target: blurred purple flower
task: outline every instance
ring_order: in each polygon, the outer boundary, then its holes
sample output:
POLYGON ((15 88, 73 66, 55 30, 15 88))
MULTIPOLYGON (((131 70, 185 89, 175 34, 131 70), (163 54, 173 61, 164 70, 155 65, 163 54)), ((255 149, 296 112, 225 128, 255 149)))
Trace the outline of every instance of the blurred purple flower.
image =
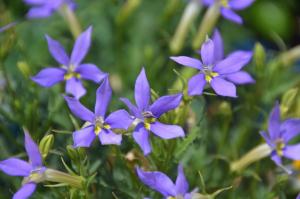
POLYGON ((42 157, 37 144, 33 141, 28 132, 25 132, 25 147, 27 154, 29 158, 29 162, 26 162, 20 159, 16 158, 11 158, 4 160, 0 162, 0 170, 1 170, 8 175, 13 176, 20 176, 24 177, 23 184, 21 188, 14 194, 13 199, 25 199, 30 197, 36 188, 36 184, 43 181, 43 174, 46 169, 42 163, 42 157))
POLYGON ((300 144, 288 145, 288 142, 296 136, 300 134, 300 119, 288 119, 282 122, 280 120, 280 106, 277 102, 271 113, 269 117, 268 126, 268 133, 264 132, 260 132, 261 136, 265 139, 266 143, 272 148, 271 158, 278 166, 282 166, 282 157, 284 157, 295 160, 300 160, 300 144))
POLYGON ((220 11, 223 17, 231 21, 236 23, 241 24, 243 23, 243 19, 238 15, 234 12, 235 10, 240 11, 238 10, 242 10, 250 6, 254 1, 255 0, 202 0, 202 3, 207 6, 211 6, 215 3, 219 3, 220 7, 220 11))
POLYGON ((181 164, 179 164, 178 167, 178 175, 175 184, 173 182, 168 176, 161 172, 156 171, 152 172, 146 172, 137 167, 136 166, 136 171, 139 178, 144 184, 148 186, 152 189, 162 194, 166 199, 173 198, 191 199, 193 194, 196 190, 189 193, 188 191, 189 189, 189 185, 187 181, 181 164))
POLYGON ((81 79, 90 80, 99 83, 107 74, 102 72, 96 65, 92 64, 80 64, 86 55, 90 47, 91 41, 91 37, 92 27, 90 27, 78 37, 76 41, 70 59, 69 57, 64 49, 59 42, 52 39, 48 36, 46 36, 48 43, 50 53, 57 62, 62 65, 62 68, 56 68, 52 67, 46 68, 42 70, 35 76, 31 78, 35 82, 44 87, 50 87, 62 81, 66 80, 66 93, 72 94, 76 98, 78 99, 84 95, 85 95, 86 91, 82 84, 81 79))
POLYGON ((50 16, 55 12, 59 10, 62 6, 68 6, 71 10, 75 9, 75 5, 76 6, 73 0, 23 0, 27 5, 32 6, 32 7, 27 14, 27 17, 31 19, 36 18, 45 18, 50 16))
POLYGON ((135 99, 137 106, 133 105, 129 100, 125 98, 121 98, 121 101, 125 103, 131 113, 138 123, 133 133, 133 138, 142 149, 145 155, 149 154, 152 150, 149 142, 149 131, 153 132, 155 135, 160 137, 164 139, 170 139, 178 137, 183 137, 184 133, 183 129, 179 126, 175 125, 167 125, 159 122, 158 119, 162 114, 178 107, 180 103, 182 98, 182 94, 178 94, 165 96, 161 97, 155 101, 152 105, 149 104, 151 96, 149 83, 146 76, 144 68, 143 68, 138 77, 135 84, 135 99))
POLYGON ((300 199, 300 193, 299 193, 296 199, 300 199))
POLYGON ((255 83, 254 79, 246 72, 240 70, 252 59, 252 52, 246 51, 236 51, 230 54, 223 60, 223 44, 222 39, 218 31, 216 31, 213 36, 213 40, 209 39, 203 44, 200 52, 202 60, 202 62, 197 59, 185 56, 171 57, 172 60, 180 64, 185 66, 194 68, 199 70, 200 72, 196 75, 191 78, 188 83, 188 94, 191 96, 198 95, 202 95, 206 83, 209 83, 215 92, 220 96, 237 97, 235 84, 239 85, 242 84, 255 83))
POLYGON ((106 117, 105 115, 109 103, 111 99, 112 91, 109 80, 107 76, 97 90, 96 95, 96 99, 95 108, 93 113, 82 105, 77 99, 69 97, 64 97, 72 113, 79 118, 90 123, 89 125, 73 133, 74 147, 89 147, 97 135, 102 145, 114 144, 121 145, 122 136, 119 134, 115 134, 111 129, 126 129, 132 124, 132 119, 128 113, 124 110, 119 110, 112 113, 106 117))

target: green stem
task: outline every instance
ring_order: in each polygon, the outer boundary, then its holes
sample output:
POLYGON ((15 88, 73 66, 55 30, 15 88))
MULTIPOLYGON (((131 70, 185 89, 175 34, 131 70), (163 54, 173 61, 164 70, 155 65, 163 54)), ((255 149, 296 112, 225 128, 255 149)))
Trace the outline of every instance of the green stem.
POLYGON ((271 149, 266 143, 259 145, 253 149, 248 152, 248 153, 238 160, 231 163, 230 168, 232 172, 237 172, 242 170, 248 166, 249 165, 270 155, 272 150, 271 149))
POLYGON ((170 48, 172 52, 176 54, 177 53, 182 49, 184 42, 188 32, 189 28, 199 13, 202 7, 198 0, 191 0, 185 9, 182 17, 177 28, 173 38, 172 39, 170 43, 170 48))
POLYGON ((71 32, 74 38, 76 38, 81 34, 82 30, 79 22, 75 14, 71 8, 70 10, 70 7, 66 5, 63 5, 61 9, 61 13, 63 17, 68 24, 71 32))
POLYGON ((208 9, 204 16, 202 21, 200 25, 197 33, 195 38, 194 39, 193 43, 193 47, 195 50, 199 49, 202 44, 205 40, 207 35, 211 33, 217 22, 220 15, 220 9, 219 4, 216 3, 208 9))

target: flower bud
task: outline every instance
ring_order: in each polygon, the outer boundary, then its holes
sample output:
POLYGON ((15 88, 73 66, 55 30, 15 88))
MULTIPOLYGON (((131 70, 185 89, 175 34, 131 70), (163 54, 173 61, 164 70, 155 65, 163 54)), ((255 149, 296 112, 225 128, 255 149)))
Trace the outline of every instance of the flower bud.
POLYGON ((54 136, 51 134, 44 136, 40 142, 39 145, 39 149, 41 154, 44 160, 46 158, 54 143, 54 136))
POLYGON ((282 118, 286 118, 287 116, 288 111, 292 109, 290 108, 295 104, 297 93, 298 95, 298 88, 293 88, 284 93, 283 97, 282 97, 280 109, 281 109, 282 118))
POLYGON ((72 161, 74 161, 78 160, 79 156, 78 158, 78 152, 76 151, 77 150, 72 147, 74 146, 69 145, 66 147, 68 155, 72 161))
POLYGON ((266 53, 264 48, 260 43, 256 43, 254 49, 254 60, 257 72, 258 75, 262 74, 263 69, 264 71, 266 58, 266 53))

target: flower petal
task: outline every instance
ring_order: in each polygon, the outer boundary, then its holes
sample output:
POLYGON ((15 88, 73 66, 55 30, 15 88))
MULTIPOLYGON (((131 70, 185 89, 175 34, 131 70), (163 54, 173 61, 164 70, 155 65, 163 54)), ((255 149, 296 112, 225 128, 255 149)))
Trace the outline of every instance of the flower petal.
POLYGON ((44 3, 46 1, 44 0, 23 0, 24 3, 31 5, 40 5, 44 3))
POLYGON ((94 126, 92 125, 89 126, 74 132, 73 135, 74 147, 90 147, 90 146, 95 138, 96 136, 94 130, 94 126))
POLYGON ((243 23, 243 19, 233 11, 230 9, 222 7, 221 9, 221 13, 223 17, 233 22, 238 24, 242 24, 243 23))
POLYGON ((122 136, 121 134, 117 134, 110 130, 105 129, 101 131, 99 135, 99 139, 102 145, 120 145, 122 140, 122 136))
POLYGON ((83 59, 86 55, 90 47, 91 41, 92 27, 90 27, 80 35, 78 37, 76 40, 71 56, 71 63, 75 65, 76 66, 78 66, 83 59))
POLYGON ((153 115, 157 118, 159 118, 162 114, 174 109, 178 107, 180 103, 182 98, 182 94, 180 93, 181 94, 177 94, 165 96, 158 98, 149 108, 153 115))
POLYGON ((203 64, 207 66, 212 65, 216 60, 214 58, 214 43, 211 39, 207 39, 203 44, 201 48, 201 56, 203 64))
POLYGON ((213 32, 212 40, 214 44, 214 60, 217 61, 222 60, 224 56, 224 52, 223 41, 220 33, 218 29, 215 29, 214 34, 213 32))
POLYGON ((78 99, 66 96, 65 99, 67 103, 69 108, 74 115, 79 118, 85 121, 89 121, 89 122, 93 123, 94 119, 94 114, 80 103, 78 99))
POLYGON ((25 147, 27 154, 29 157, 30 162, 34 168, 42 166, 42 158, 41 154, 37 145, 32 139, 29 133, 25 130, 24 135, 25 133, 25 147))
POLYGON ((46 38, 48 43, 48 47, 51 54, 56 61, 62 65, 68 66, 69 64, 69 58, 63 46, 57 41, 53 39, 47 35, 46 34, 46 38))
POLYGON ((47 68, 43 69, 36 75, 32 77, 31 76, 31 81, 32 80, 40 85, 44 87, 50 87, 59 82, 64 80, 64 76, 66 72, 65 70, 58 68, 47 68))
POLYGON ((140 112, 136 106, 132 104, 130 100, 126 98, 120 98, 120 99, 128 108, 130 113, 134 116, 139 118, 143 116, 141 114, 140 112))
POLYGON ((261 131, 260 134, 264 139, 269 146, 273 148, 274 147, 276 146, 274 144, 267 133, 263 131, 261 131))
POLYGON ((290 141, 291 139, 300 134, 300 119, 286 119, 280 126, 280 132, 281 136, 285 141, 286 143, 290 141))
POLYGON ((43 18, 45 18, 51 16, 53 12, 53 10, 45 6, 41 6, 39 7, 34 7, 30 9, 26 15, 28 19, 43 18))
POLYGON ((22 160, 15 158, 10 158, 5 160, 4 160, 0 162, 0 170, 1 170, 8 175, 13 176, 29 176, 32 169, 32 166, 28 163, 22 160))
POLYGON ((150 128, 151 131, 156 135, 164 139, 170 139, 178 137, 184 137, 185 135, 183 129, 179 126, 175 125, 171 125, 163 124, 159 122, 153 122, 155 123, 151 123, 150 128))
POLYGON ((81 80, 74 77, 72 77, 72 78, 66 81, 66 93, 73 95, 76 99, 79 99, 86 94, 86 90, 83 86, 81 80))
POLYGON ((129 114, 128 113, 128 112, 122 109, 123 110, 118 110, 114 112, 113 112, 105 119, 105 123, 109 124, 111 127, 111 128, 115 129, 113 128, 123 129, 127 130, 130 126, 132 124, 133 120, 129 114))
POLYGON ((237 97, 236 92, 236 88, 234 84, 223 79, 219 77, 214 77, 211 82, 211 86, 216 93, 217 94, 221 96, 236 97, 237 97))
POLYGON ((252 52, 248 51, 235 51, 229 55, 223 60, 217 63, 215 67, 212 69, 216 72, 220 74, 228 74, 240 71, 251 59, 252 57, 252 52))
POLYGON ((148 82, 144 68, 143 68, 137 78, 135 84, 135 99, 137 106, 141 112, 148 108, 150 99, 150 89, 149 82, 148 82))
POLYGON ((280 107, 278 102, 276 102, 275 106, 270 114, 268 122, 268 129, 271 140, 273 140, 273 141, 279 138, 280 134, 280 107))
POLYGON ((210 6, 214 4, 215 2, 215 0, 203 0, 201 1, 203 5, 208 6, 210 6))
POLYGON ((288 158, 295 160, 300 160, 300 144, 295 144, 297 145, 290 145, 285 147, 283 155, 288 158))
POLYGON ((143 183, 161 194, 166 197, 169 196, 176 196, 175 186, 171 179, 163 173, 161 172, 153 171, 155 172, 149 172, 151 171, 146 172, 137 167, 136 166, 136 171, 139 178, 143 183))
POLYGON ((135 141, 140 147, 143 151, 144 155, 146 156, 151 153, 152 150, 149 138, 149 133, 144 127, 142 123, 138 125, 137 126, 133 133, 133 137, 135 141))
POLYGON ((178 174, 175 185, 176 187, 176 189, 177 195, 181 195, 183 196, 187 193, 189 188, 189 184, 188 183, 184 173, 183 167, 180 163, 178 166, 178 174))
POLYGON ((96 116, 100 116, 104 118, 105 116, 106 111, 110 102, 112 94, 112 91, 109 80, 109 76, 105 77, 103 81, 99 87, 96 92, 96 97, 95 110, 95 114, 96 116))
POLYGON ((234 83, 235 84, 241 85, 242 84, 250 84, 255 83, 255 81, 251 76, 249 73, 242 71, 238 71, 240 72, 237 72, 226 75, 225 76, 226 79, 234 83))
POLYGON ((275 163, 276 165, 282 167, 283 166, 282 163, 281 157, 276 154, 276 152, 272 152, 271 157, 271 158, 275 163))
POLYGON ((230 1, 229 2, 229 7, 235 10, 241 10, 246 8, 250 6, 254 1, 255 0, 232 0, 230 1))
POLYGON ((101 71, 96 65, 92 64, 82 64, 76 68, 75 71, 76 72, 80 74, 81 78, 93 81, 96 83, 100 83, 100 81, 104 79, 107 75, 107 74, 101 71))
POLYGON ((188 84, 188 94, 189 96, 200 95, 203 93, 204 88, 206 84, 205 75, 201 73, 198 74, 189 79, 188 84))
POLYGON ((26 199, 30 197, 32 195, 36 188, 36 184, 34 183, 29 183, 25 184, 14 194, 13 199, 26 199))
POLYGON ((170 57, 170 59, 171 59, 179 64, 189 67, 194 68, 200 70, 202 69, 202 64, 200 60, 193 58, 185 56, 179 56, 177 57, 170 57))

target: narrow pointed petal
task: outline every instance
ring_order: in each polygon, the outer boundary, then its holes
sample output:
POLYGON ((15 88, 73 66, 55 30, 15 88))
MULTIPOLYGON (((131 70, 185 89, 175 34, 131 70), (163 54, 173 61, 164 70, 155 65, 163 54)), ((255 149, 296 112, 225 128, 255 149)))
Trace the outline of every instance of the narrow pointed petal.
POLYGON ((88 52, 89 49, 91 44, 91 41, 92 27, 89 27, 87 30, 80 35, 78 37, 76 40, 71 56, 71 63, 75 65, 76 66, 78 66, 84 58, 88 52))
POLYGON ((66 93, 73 95, 76 99, 79 99, 86 94, 86 90, 83 86, 81 80, 74 77, 66 81, 66 93))
POLYGON ((294 145, 290 145, 285 147, 284 152, 284 156, 291 159, 296 160, 300 160, 300 144, 296 144, 294 145))
POLYGON ((32 139, 30 135, 26 130, 25 133, 25 148, 30 161, 33 167, 38 167, 42 166, 42 158, 41 154, 37 145, 32 139))
POLYGON ((202 64, 200 60, 193 58, 185 56, 179 56, 177 57, 170 57, 170 59, 171 59, 179 64, 189 67, 194 68, 200 70, 202 69, 202 64))
POLYGON ((94 119, 94 114, 80 103, 78 99, 66 96, 65 99, 67 103, 69 108, 74 115, 79 118, 85 121, 89 121, 89 122, 93 123, 94 119))
POLYGON ((264 139, 269 146, 271 147, 275 147, 274 143, 272 141, 267 133, 263 131, 261 131, 260 134, 264 139))
POLYGON ((90 126, 89 126, 74 132, 73 135, 74 147, 90 147, 90 146, 92 143, 96 136, 94 130, 94 126, 92 125, 90 126))
POLYGON ((150 100, 150 89, 149 82, 148 82, 144 68, 143 68, 137 78, 135 84, 135 99, 137 106, 141 112, 148 108, 150 100))
POLYGON ((155 122, 150 125, 150 130, 156 135, 164 139, 170 139, 180 137, 184 137, 185 135, 183 129, 179 126, 175 125, 171 125, 163 124, 159 122, 155 122))
POLYGON ((66 72, 65 70, 58 68, 47 68, 43 69, 36 75, 32 77, 31 76, 31 81, 32 80, 40 85, 44 87, 50 87, 59 82, 64 80, 64 76, 66 72))
POLYGON ((153 115, 157 118, 158 118, 163 114, 178 107, 180 104, 182 98, 182 94, 173 94, 175 95, 170 95, 161 97, 156 100, 149 108, 153 115))
POLYGON ((242 71, 238 71, 240 72, 237 72, 226 75, 225 76, 226 79, 234 83, 235 84, 241 85, 244 84, 250 84, 255 83, 255 81, 251 76, 249 73, 242 71))
POLYGON ((122 135, 114 133, 113 131, 105 129, 106 130, 102 130, 99 135, 99 139, 102 145, 120 145, 122 141, 122 135))
POLYGON ((234 84, 223 79, 219 77, 214 77, 216 78, 213 78, 210 84, 211 84, 211 86, 216 93, 217 94, 221 96, 232 97, 237 97, 236 92, 236 88, 234 84))
POLYGON ((216 29, 213 34, 212 39, 212 40, 214 44, 214 60, 217 61, 222 60, 224 56, 224 52, 223 41, 220 33, 218 29, 216 29))
POLYGON ((300 119, 287 119, 281 124, 280 129, 281 137, 285 140, 286 144, 288 142, 296 136, 298 136, 300 133, 300 119))
POLYGON ((96 65, 92 64, 82 64, 76 68, 75 72, 79 73, 81 77, 82 78, 88 80, 94 81, 96 83, 100 83, 100 81, 104 79, 108 74, 101 71, 96 65))
POLYGON ((128 108, 130 113, 134 116, 140 118, 138 117, 142 117, 142 116, 140 112, 136 106, 132 104, 130 100, 126 98, 120 98, 120 99, 128 108))
POLYGON ((235 51, 229 55, 223 60, 217 63, 216 66, 212 69, 216 72, 220 74, 228 74, 237 72, 241 70, 245 65, 249 63, 252 57, 252 52, 248 51, 235 51))
POLYGON ((233 22, 238 24, 242 24, 243 23, 243 19, 233 11, 231 9, 225 8, 221 8, 221 13, 223 17, 233 22))
POLYGON ((214 42, 210 39, 208 39, 208 40, 204 42, 201 48, 201 57, 204 65, 208 66, 213 64, 216 60, 214 58, 214 51, 215 47, 214 46, 214 42))
POLYGON ((112 129, 118 128, 119 129, 123 129, 127 130, 130 126, 132 124, 133 120, 129 114, 128 113, 128 112, 122 109, 123 110, 118 110, 114 112, 113 112, 105 119, 105 123, 109 124, 112 129))
POLYGON ((31 5, 39 5, 44 3, 46 1, 44 0, 23 0, 24 3, 31 5))
POLYGON ((34 183, 28 183, 26 184, 25 184, 13 195, 13 199, 26 199, 30 197, 32 195, 36 188, 36 184, 34 183))
POLYGON ((271 140, 276 140, 280 135, 280 107, 278 102, 276 102, 275 106, 272 111, 269 117, 268 124, 268 129, 271 140))
POLYGON ((183 167, 180 163, 178 166, 178 174, 175 185, 176 187, 177 195, 181 195, 183 196, 188 192, 189 186, 189 185, 186 178, 184 172, 183 167))
POLYGON ((234 9, 235 10, 242 10, 250 6, 254 1, 255 0, 233 0, 229 1, 229 4, 230 8, 234 9))
POLYGON ((200 73, 196 75, 191 78, 190 79, 188 82, 188 92, 189 96, 200 95, 202 95, 204 88, 206 84, 205 75, 201 73, 200 73))
POLYGON ((214 4, 215 2, 215 0, 202 0, 201 3, 206 6, 210 6, 214 4))
POLYGON ((296 199, 300 199, 300 195, 299 193, 296 199))
POLYGON ((104 118, 105 116, 106 111, 110 102, 112 94, 112 90, 109 81, 109 76, 105 77, 103 81, 99 87, 96 92, 96 97, 95 110, 95 114, 96 116, 100 116, 104 118))
POLYGON ((144 184, 148 186, 152 189, 160 193, 164 196, 166 197, 169 196, 176 196, 175 186, 174 184, 169 177, 164 174, 165 173, 155 171, 153 172, 146 172, 137 167, 136 166, 136 171, 139 178, 144 184))
POLYGON ((56 61, 62 65, 68 66, 69 64, 69 58, 63 46, 57 41, 46 35, 46 38, 48 43, 48 47, 51 54, 56 61))
POLYGON ((282 162, 281 157, 276 154, 276 152, 272 152, 271 157, 271 158, 276 164, 276 165, 281 167, 282 166, 282 162))
POLYGON ((8 175, 13 176, 25 176, 23 177, 29 176, 32 169, 32 166, 28 163, 22 160, 15 158, 11 158, 1 161, 0 162, 0 170, 1 170, 8 175))
POLYGON ((39 7, 34 7, 30 9, 26 15, 28 19, 29 19, 46 18, 52 15, 53 11, 47 7, 46 6, 43 6, 39 7))
POLYGON ((151 153, 152 150, 149 138, 149 132, 144 128, 143 124, 139 124, 135 129, 133 133, 133 137, 135 141, 140 147, 143 151, 144 155, 146 156, 151 153))

